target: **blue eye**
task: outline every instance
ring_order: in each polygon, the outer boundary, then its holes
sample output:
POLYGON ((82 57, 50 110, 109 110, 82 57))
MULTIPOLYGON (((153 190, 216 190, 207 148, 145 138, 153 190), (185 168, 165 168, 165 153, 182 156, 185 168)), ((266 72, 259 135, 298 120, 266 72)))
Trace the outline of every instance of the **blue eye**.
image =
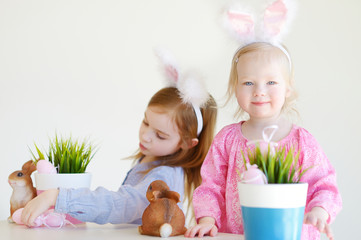
POLYGON ((266 84, 271 85, 275 85, 277 83, 274 81, 270 81, 266 84))
POLYGON ((250 86, 254 84, 251 82, 244 82, 243 85, 250 86))

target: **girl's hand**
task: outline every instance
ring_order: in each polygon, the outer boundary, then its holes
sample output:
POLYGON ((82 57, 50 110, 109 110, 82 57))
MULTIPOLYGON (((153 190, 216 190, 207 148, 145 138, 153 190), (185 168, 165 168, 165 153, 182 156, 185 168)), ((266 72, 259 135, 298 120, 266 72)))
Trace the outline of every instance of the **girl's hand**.
POLYGON ((36 218, 51 207, 55 205, 59 191, 58 189, 51 189, 43 192, 33 199, 27 203, 22 212, 21 219, 22 223, 30 227, 35 226, 34 222, 36 218))
POLYGON ((215 225, 215 219, 211 217, 204 217, 200 219, 198 224, 197 225, 193 227, 188 229, 184 235, 186 237, 192 238, 196 236, 198 233, 198 237, 202 237, 205 235, 209 235, 213 237, 217 235, 218 229, 215 225))
POLYGON ((327 221, 329 217, 329 215, 323 208, 319 207, 314 207, 310 212, 306 213, 306 214, 304 218, 304 223, 306 224, 310 224, 316 227, 321 233, 325 233, 330 240, 333 240, 333 233, 328 223, 327 225, 327 221))

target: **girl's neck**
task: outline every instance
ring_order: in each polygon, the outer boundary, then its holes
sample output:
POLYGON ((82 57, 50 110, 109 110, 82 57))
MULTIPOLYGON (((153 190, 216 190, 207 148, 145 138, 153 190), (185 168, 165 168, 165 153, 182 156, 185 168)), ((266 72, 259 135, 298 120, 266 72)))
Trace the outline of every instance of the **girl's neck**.
POLYGON ((277 125, 278 129, 275 133, 271 141, 277 142, 281 140, 287 136, 291 130, 292 128, 292 123, 284 117, 282 116, 278 116, 278 117, 270 119, 257 119, 251 118, 243 123, 242 126, 242 135, 250 141, 263 139, 262 133, 264 128, 269 126, 272 125, 277 125))
POLYGON ((146 156, 146 155, 141 159, 141 163, 147 163, 152 162, 158 159, 155 158, 157 157, 151 156, 146 156))

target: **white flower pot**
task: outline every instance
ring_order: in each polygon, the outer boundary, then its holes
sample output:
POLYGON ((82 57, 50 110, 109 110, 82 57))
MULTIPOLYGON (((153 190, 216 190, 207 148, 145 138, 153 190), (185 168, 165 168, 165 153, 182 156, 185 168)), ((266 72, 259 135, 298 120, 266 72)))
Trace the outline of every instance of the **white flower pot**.
POLYGON ((274 240, 279 239, 296 240, 300 240, 307 194, 308 184, 306 183, 284 184, 267 184, 263 185, 238 183, 238 190, 242 212, 245 240, 274 240))
MULTIPOLYGON (((42 192, 49 189, 60 188, 58 187, 65 188, 81 188, 83 187, 90 188, 91 182, 91 173, 63 174, 65 173, 57 174, 44 174, 35 172, 34 174, 36 187, 38 196, 42 192)), ((67 214, 66 217, 67 220, 74 224, 83 223, 67 214)))
POLYGON ((34 173, 35 178, 36 188, 38 191, 42 191, 50 189, 62 187, 63 188, 78 188, 85 187, 90 188, 91 180, 91 174, 89 173, 65 174, 64 173, 60 174, 46 174, 34 173))

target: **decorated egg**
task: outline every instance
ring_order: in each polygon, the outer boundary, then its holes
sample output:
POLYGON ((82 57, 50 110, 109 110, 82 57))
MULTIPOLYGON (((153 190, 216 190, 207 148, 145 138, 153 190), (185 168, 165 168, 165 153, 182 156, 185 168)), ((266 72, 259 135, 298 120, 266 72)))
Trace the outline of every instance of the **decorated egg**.
MULTIPOLYGON (((39 216, 34 220, 34 226, 31 227, 39 227, 43 225, 47 226, 48 227, 60 227, 67 223, 65 219, 65 214, 54 213, 54 209, 49 209, 39 216)), ((21 220, 21 216, 24 208, 20 208, 13 213, 12 218, 14 222, 20 225, 23 225, 23 222, 21 220)))
MULTIPOLYGON (((21 225, 23 225, 23 222, 21 220, 21 216, 24 208, 20 208, 18 209, 13 213, 12 218, 15 223, 21 225)), ((38 227, 42 225, 42 222, 40 218, 38 218, 40 217, 36 218, 34 222, 34 226, 32 227, 38 227)))
POLYGON ((24 208, 20 208, 18 209, 13 213, 12 218, 13 221, 18 224, 23 224, 21 220, 21 216, 23 209, 24 208))
POLYGON ((55 174, 57 173, 56 169, 49 161, 45 160, 39 160, 37 163, 37 169, 38 173, 45 174, 55 174))
POLYGON ((267 179, 264 173, 260 170, 256 164, 253 165, 247 164, 247 169, 241 176, 241 182, 245 183, 254 184, 267 184, 267 179))
POLYGON ((60 227, 67 223, 65 214, 56 213, 55 214, 54 209, 49 209, 41 215, 42 218, 44 222, 43 224, 48 227, 53 227, 55 228, 60 227))

